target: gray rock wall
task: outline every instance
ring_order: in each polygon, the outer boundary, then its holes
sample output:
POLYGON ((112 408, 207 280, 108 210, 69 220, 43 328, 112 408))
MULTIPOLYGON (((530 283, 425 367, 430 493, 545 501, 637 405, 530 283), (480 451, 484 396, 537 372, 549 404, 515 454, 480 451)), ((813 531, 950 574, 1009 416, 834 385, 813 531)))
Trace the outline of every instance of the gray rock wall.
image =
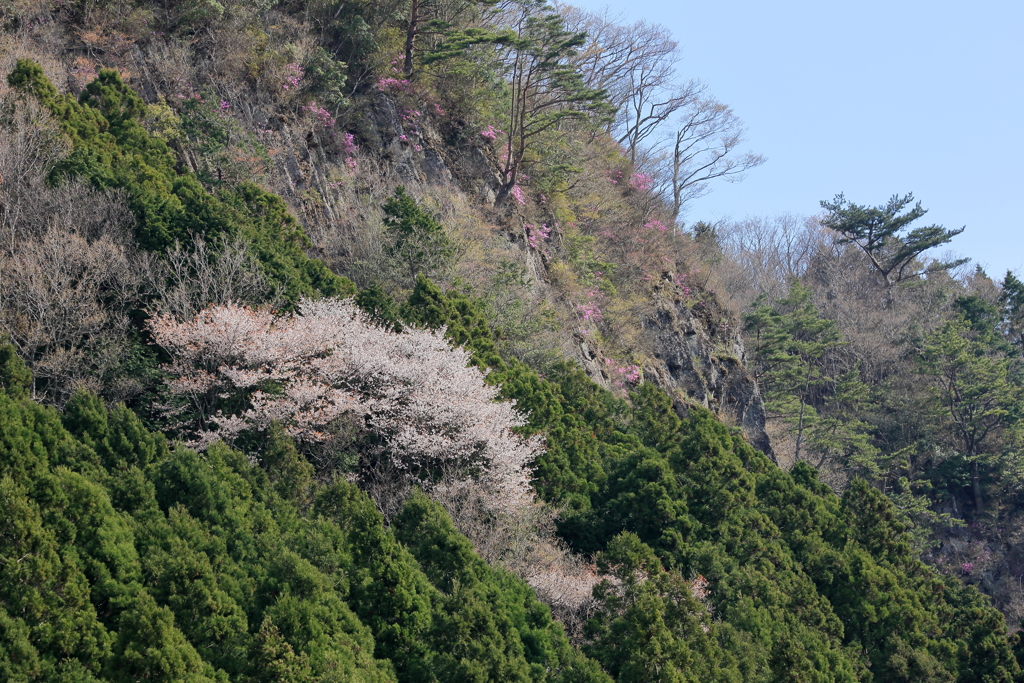
POLYGON ((644 367, 644 379, 655 383, 683 402, 692 401, 716 413, 725 423, 741 428, 744 435, 753 446, 773 457, 770 440, 765 430, 765 412, 763 400, 753 376, 747 368, 744 345, 739 331, 733 328, 728 315, 712 301, 704 297, 696 301, 686 296, 671 281, 671 273, 667 275, 654 291, 655 312, 640 322, 647 333, 653 360, 644 367))

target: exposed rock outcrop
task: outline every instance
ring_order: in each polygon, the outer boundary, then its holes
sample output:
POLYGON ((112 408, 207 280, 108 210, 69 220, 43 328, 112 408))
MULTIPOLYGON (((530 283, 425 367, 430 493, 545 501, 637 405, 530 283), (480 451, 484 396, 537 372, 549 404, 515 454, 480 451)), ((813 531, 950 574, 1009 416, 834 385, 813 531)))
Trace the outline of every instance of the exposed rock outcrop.
MULTIPOLYGON (((739 427, 753 446, 773 457, 770 440, 765 430, 765 408, 757 384, 747 368, 742 337, 712 293, 702 292, 698 301, 675 284, 672 273, 666 273, 654 289, 654 312, 639 322, 645 331, 647 360, 644 367, 644 378, 655 383, 677 398, 677 409, 684 410, 687 402, 697 403, 713 411, 726 423, 739 427)), ((426 118, 422 123, 421 138, 436 149, 449 151, 444 158, 435 153, 441 172, 425 167, 422 159, 404 159, 393 137, 387 149, 394 161, 409 163, 426 182, 455 182, 465 191, 482 197, 491 204, 499 182, 492 164, 478 147, 468 144, 455 149, 442 143, 439 134, 426 118)), ((382 146, 387 144, 388 131, 401 131, 398 109, 385 97, 377 96, 383 102, 375 110, 374 130, 379 131, 382 146)), ((610 386, 604 374, 604 362, 585 340, 581 340, 574 353, 590 376, 599 383, 610 386)), ((535 294, 552 294, 542 283, 546 280, 547 262, 527 248, 528 271, 541 290, 535 294)))
POLYGON ((672 275, 668 272, 654 291, 654 312, 640 321, 648 335, 652 358, 644 367, 644 378, 657 384, 683 402, 692 401, 714 411, 724 422, 741 428, 744 435, 753 446, 773 457, 771 444, 765 429, 765 408, 758 386, 747 368, 743 341, 739 331, 734 329, 727 314, 712 297, 690 298, 672 282, 672 275))

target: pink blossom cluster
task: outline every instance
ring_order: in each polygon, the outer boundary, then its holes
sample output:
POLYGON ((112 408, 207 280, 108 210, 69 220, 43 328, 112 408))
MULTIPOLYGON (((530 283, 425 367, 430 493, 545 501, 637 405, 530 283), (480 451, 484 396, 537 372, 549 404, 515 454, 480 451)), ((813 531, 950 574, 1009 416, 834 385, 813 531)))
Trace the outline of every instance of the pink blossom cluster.
POLYGON ((488 125, 487 128, 480 132, 480 135, 484 138, 492 141, 505 131, 499 129, 495 129, 492 125, 488 125))
POLYGON ((264 430, 273 422, 281 423, 296 440, 323 441, 327 425, 346 414, 355 418, 382 443, 378 452, 368 454, 390 463, 413 482, 429 488, 428 473, 440 470, 475 479, 491 493, 494 511, 510 511, 531 503, 530 468, 543 446, 539 437, 524 439, 513 432, 527 422, 510 401, 496 401, 499 389, 486 384, 482 372, 469 365, 470 352, 449 346, 441 331, 412 329, 398 334, 373 325, 350 300, 302 300, 296 313, 283 315, 236 305, 212 306, 186 322, 158 313, 148 325, 156 340, 171 356, 169 390, 188 399, 200 414, 202 427, 194 431, 191 445, 202 448, 219 438, 230 439, 248 429, 264 430), (244 397, 250 407, 227 414, 215 409, 225 397, 237 406, 244 397))
POLYGON ((617 185, 622 180, 624 175, 621 171, 617 171, 609 176, 609 181, 613 184, 617 185))
POLYGON ((415 143, 410 139, 410 135, 419 137, 421 134, 419 127, 418 121, 422 114, 419 110, 400 110, 400 116, 403 122, 410 124, 407 130, 403 127, 403 132, 398 138, 401 142, 411 144, 416 152, 422 151, 423 148, 421 144, 415 143))
POLYGON ((626 384, 634 384, 638 382, 641 376, 641 370, 639 366, 635 364, 629 365, 619 365, 611 359, 605 358, 606 368, 614 384, 619 387, 623 387, 626 384))
POLYGON ((578 309, 584 322, 597 322, 601 320, 603 316, 602 311, 598 305, 587 302, 589 303, 579 304, 578 309))
POLYGON ((971 574, 974 567, 974 564, 970 562, 962 563, 961 570, 962 568, 962 574, 967 575, 971 574))
POLYGON ((644 227, 650 230, 656 230, 662 233, 667 232, 668 227, 663 224, 660 220, 656 219, 652 219, 645 223, 644 227))
POLYGON ((297 89, 304 77, 304 70, 302 66, 297 63, 290 63, 285 67, 288 71, 285 77, 285 81, 282 86, 284 90, 297 89))
POLYGON ((317 121, 323 128, 328 129, 333 127, 335 123, 335 120, 328 110, 318 105, 314 100, 302 108, 316 116, 317 121))
MULTIPOLYGON (((675 276, 674 282, 682 291, 685 296, 690 296, 692 293, 692 288, 685 283, 690 274, 686 273, 682 273, 675 276)), ((699 273, 699 270, 695 270, 693 274, 699 273)))
POLYGON ((529 247, 540 252, 541 248, 541 243, 548 240, 552 229, 545 224, 538 227, 532 224, 526 224, 527 232, 527 240, 529 247))
POLYGON ((521 205, 525 205, 525 194, 523 190, 520 185, 514 184, 510 191, 511 195, 517 203, 521 205))
POLYGON ((392 77, 383 77, 377 81, 376 86, 378 90, 393 93, 398 92, 403 93, 407 93, 411 92, 413 85, 408 79, 400 79, 392 77))
POLYGON ((651 189, 653 182, 651 175, 640 173, 633 173, 630 178, 629 184, 631 188, 640 191, 647 191, 651 189))
POLYGON ((407 135, 403 133, 398 139, 402 142, 412 144, 413 149, 418 152, 423 150, 423 146, 417 143, 413 143, 407 135))
POLYGON ((356 155, 358 151, 358 146, 355 142, 355 136, 351 133, 345 133, 342 138, 342 146, 344 154, 346 155, 345 162, 348 167, 352 169, 356 169, 358 165, 356 155))
POLYGON ((600 322, 603 317, 603 313, 597 301, 600 297, 600 292, 595 289, 587 292, 588 302, 576 306, 584 323, 595 322, 600 322))

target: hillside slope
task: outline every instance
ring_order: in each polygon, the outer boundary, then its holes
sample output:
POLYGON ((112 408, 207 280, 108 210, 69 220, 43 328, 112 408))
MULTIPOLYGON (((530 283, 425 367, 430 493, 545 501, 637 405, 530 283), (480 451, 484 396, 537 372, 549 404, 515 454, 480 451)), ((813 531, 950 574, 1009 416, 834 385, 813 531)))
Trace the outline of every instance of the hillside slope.
MULTIPOLYGON (((666 227, 670 211, 611 141, 577 116, 557 120, 546 156, 510 186, 501 157, 472 105, 501 100, 501 85, 471 75, 487 59, 450 62, 431 87, 402 79, 380 49, 351 47, 360 30, 347 5, 316 7, 185 4, 169 8, 143 4, 5 9, 3 60, 11 69, 3 100, 1 313, 9 344, 0 345, 0 502, 10 523, 0 537, 0 672, 10 680, 118 680, 1009 681, 1019 679, 1019 640, 977 590, 918 561, 899 512, 885 496, 858 480, 839 498, 803 463, 786 473, 751 444, 767 449, 760 394, 747 371, 738 327, 698 275, 697 240, 666 227), (528 480, 536 499, 514 506, 486 482, 511 445, 544 439, 528 480), (524 415, 487 430, 450 406, 486 378, 524 415), (458 373, 396 360, 373 372, 388 343, 406 358, 461 358, 458 373), (289 338, 304 366, 268 347, 255 330, 306 330, 289 338), (359 324, 298 325, 328 308, 359 324), (160 331, 202 329, 189 343, 169 343, 160 331), (345 368, 352 338, 369 370, 345 368), (349 62, 316 51, 349 46, 349 62), (257 350, 254 361, 235 347, 239 339, 257 350), (115 68, 90 74, 100 56, 115 68)), ((381 17, 359 4, 359 16, 377 41, 393 40, 402 12, 381 17)))

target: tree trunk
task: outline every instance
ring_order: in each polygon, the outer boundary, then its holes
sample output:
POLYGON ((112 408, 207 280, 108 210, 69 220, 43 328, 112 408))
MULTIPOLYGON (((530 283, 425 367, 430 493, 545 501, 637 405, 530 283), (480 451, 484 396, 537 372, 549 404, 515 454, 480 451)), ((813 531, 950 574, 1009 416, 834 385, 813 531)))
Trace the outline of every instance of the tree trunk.
POLYGON ((808 366, 804 390, 800 398, 800 409, 798 425, 798 431, 795 450, 794 462, 800 462, 800 451, 802 440, 802 436, 804 425, 804 417, 806 401, 806 397, 809 387, 811 372, 810 366, 808 366))
POLYGON ((413 56, 414 42, 418 20, 418 10, 419 0, 411 0, 410 16, 405 44, 404 67, 404 73, 407 79, 412 75, 413 67, 413 56))
POLYGON ((983 513, 983 504, 980 483, 980 478, 977 459, 972 459, 971 464, 971 471, 972 491, 974 500, 976 515, 979 515, 983 513))
POLYGON ((673 156, 672 193, 673 191, 673 220, 677 220, 681 209, 681 196, 682 188, 680 187, 681 153, 680 149, 682 138, 681 133, 677 133, 673 156))

